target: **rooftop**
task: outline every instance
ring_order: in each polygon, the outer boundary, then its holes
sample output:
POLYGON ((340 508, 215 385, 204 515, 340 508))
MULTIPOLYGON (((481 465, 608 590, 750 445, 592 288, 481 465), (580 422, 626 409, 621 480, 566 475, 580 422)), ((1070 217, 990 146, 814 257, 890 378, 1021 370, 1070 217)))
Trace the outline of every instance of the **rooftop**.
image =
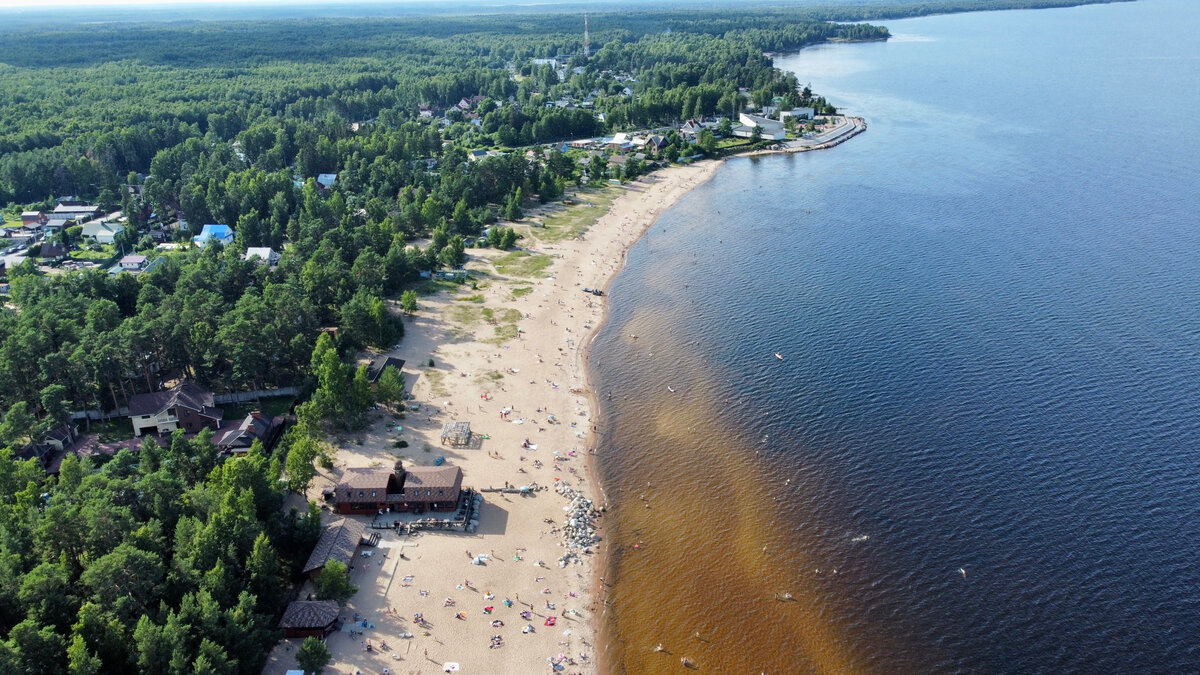
POLYGON ((319 540, 305 565, 303 572, 306 573, 323 568, 330 561, 338 561, 349 565, 365 531, 365 524, 345 517, 328 524, 323 531, 319 540))
POLYGON ((323 628, 331 624, 338 619, 340 609, 337 602, 330 600, 311 601, 307 600, 300 600, 289 603, 279 623, 279 628, 294 628, 298 629, 311 628, 323 628))

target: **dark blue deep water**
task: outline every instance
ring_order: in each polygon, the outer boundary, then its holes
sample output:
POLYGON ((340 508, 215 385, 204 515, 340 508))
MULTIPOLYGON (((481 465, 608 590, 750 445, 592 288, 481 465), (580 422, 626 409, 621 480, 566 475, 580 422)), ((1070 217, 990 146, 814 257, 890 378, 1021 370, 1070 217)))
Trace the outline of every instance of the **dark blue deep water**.
MULTIPOLYGON (((598 391, 617 393, 603 408, 601 476, 613 508, 613 548, 654 531, 622 532, 621 509, 637 505, 643 475, 656 474, 655 490, 722 490, 722 463, 751 462, 746 480, 767 486, 757 507, 775 519, 767 543, 792 552, 763 565, 764 586, 804 594, 805 614, 777 620, 827 624, 827 632, 796 628, 796 645, 756 644, 753 631, 713 629, 717 671, 849 670, 867 672, 1200 673, 1200 31, 1200 1, 1146 0, 1133 3, 1054 10, 966 14, 887 22, 895 38, 885 43, 829 45, 776 59, 844 111, 868 118, 869 131, 834 150, 733 161, 664 215, 630 253, 628 267, 612 284, 610 317, 597 339, 592 359, 598 391)), ((640 579, 636 558, 616 555, 612 655, 632 673, 650 669, 642 646, 660 641, 636 604, 654 587, 710 574, 722 556, 684 556, 640 579)), ((681 601, 688 616, 709 616, 726 598, 713 588, 681 601)), ((714 540, 661 541, 699 551, 752 537, 715 526, 714 540)), ((727 577, 749 574, 741 563, 727 577)))

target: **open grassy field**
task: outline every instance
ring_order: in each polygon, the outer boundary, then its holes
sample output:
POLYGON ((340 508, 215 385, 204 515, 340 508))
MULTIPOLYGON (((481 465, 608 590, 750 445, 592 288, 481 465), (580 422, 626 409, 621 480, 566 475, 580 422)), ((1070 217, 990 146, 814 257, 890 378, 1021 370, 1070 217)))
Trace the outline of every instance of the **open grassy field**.
POLYGON ((548 255, 519 250, 507 254, 493 262, 497 272, 506 276, 528 278, 545 277, 544 270, 552 263, 552 258, 548 255))
POLYGON ((543 219, 543 227, 532 229, 532 235, 543 242, 550 243, 576 238, 610 208, 613 200, 624 192, 620 189, 588 187, 579 190, 568 198, 574 203, 548 213, 543 219))

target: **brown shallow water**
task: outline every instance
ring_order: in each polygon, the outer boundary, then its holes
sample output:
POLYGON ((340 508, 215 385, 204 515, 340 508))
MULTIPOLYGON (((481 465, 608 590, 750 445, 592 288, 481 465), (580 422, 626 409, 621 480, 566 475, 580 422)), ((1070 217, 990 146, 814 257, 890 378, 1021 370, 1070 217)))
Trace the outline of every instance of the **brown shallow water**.
MULTIPOLYGON (((719 413, 734 404, 721 380, 730 376, 668 329, 688 311, 688 300, 680 293, 672 311, 661 305, 622 322, 618 337, 603 350, 607 359, 619 359, 644 373, 645 381, 622 381, 621 394, 598 392, 603 412, 601 454, 596 460, 610 506, 606 519, 608 542, 605 658, 612 673, 686 672, 682 659, 707 672, 819 672, 852 673, 862 670, 848 652, 839 622, 824 601, 830 584, 837 584, 835 568, 822 569, 829 557, 808 552, 820 542, 807 542, 793 531, 791 523, 810 520, 800 488, 774 473, 757 450, 764 440, 740 424, 746 417, 719 413)), ((604 370, 604 363, 594 359, 593 366, 604 370)))

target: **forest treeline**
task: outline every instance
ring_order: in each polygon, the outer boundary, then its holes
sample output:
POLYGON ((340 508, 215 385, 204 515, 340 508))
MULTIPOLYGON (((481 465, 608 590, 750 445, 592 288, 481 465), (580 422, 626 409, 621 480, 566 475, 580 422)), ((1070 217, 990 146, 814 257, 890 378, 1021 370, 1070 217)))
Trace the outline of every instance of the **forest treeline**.
MULTIPOLYGON (((4 35, 5 44, 55 45, 54 49, 6 49, 0 56, 0 199, 10 217, 22 209, 52 209, 56 196, 73 195, 125 213, 132 231, 119 244, 161 259, 151 273, 110 275, 104 268, 43 275, 31 261, 7 270, 10 293, 0 313, 0 630, 0 673, 256 673, 279 635, 274 626, 318 531, 317 512, 282 512, 284 491, 303 489, 322 453, 316 442, 325 425, 359 425, 373 400, 396 398, 400 380, 394 372, 374 391, 351 357, 364 347, 391 347, 404 327, 391 301, 404 294, 409 308, 422 272, 460 265, 488 225, 490 245, 511 247, 516 235, 497 221, 518 218, 529 203, 558 199, 570 184, 636 175, 642 162, 632 160, 623 168, 544 147, 551 142, 737 110, 751 101, 829 105, 777 69, 762 52, 832 39, 882 37, 882 28, 787 21, 773 29, 755 20, 739 28, 711 14, 683 14, 612 24, 594 18, 593 55, 584 59, 577 17, 451 18, 413 22, 332 20, 166 25, 94 25, 4 35), (245 458, 222 459, 208 434, 147 442, 103 462, 67 456, 57 476, 46 476, 37 460, 13 460, 14 454, 81 409, 118 410, 140 394, 184 378, 221 393, 297 383, 305 392, 295 425, 269 455, 256 446, 245 458), (147 229, 177 216, 189 223, 174 235, 185 243, 205 223, 227 223, 237 232, 233 243, 159 253, 147 229), (242 259, 247 247, 271 247, 283 256, 274 267, 242 259), (533 63, 551 56, 562 64, 533 63)), ((711 150, 711 133, 700 148, 671 131, 662 159, 711 150)), ((78 227, 53 236, 67 245, 78 244, 78 227)))

